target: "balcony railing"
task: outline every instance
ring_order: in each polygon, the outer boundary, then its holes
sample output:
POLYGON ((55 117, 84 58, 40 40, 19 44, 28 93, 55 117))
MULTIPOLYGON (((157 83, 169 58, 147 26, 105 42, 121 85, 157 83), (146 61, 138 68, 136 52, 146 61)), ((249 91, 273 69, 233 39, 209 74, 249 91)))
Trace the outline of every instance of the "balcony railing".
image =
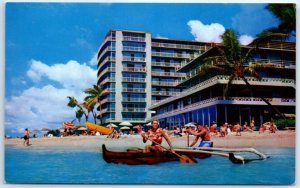
POLYGON ((263 63, 264 67, 277 68, 291 68, 295 69, 296 67, 296 62, 294 61, 279 60, 267 59, 250 59, 249 63, 251 64, 254 63, 254 64, 257 63, 263 63))
POLYGON ((106 57, 101 63, 98 68, 98 72, 100 70, 102 66, 106 64, 108 62, 114 61, 117 59, 114 57, 106 57))
POLYGON ((141 62, 145 62, 145 58, 143 57, 135 57, 127 56, 123 56, 123 61, 128 61, 141 62))
POLYGON ((152 95, 156 95, 169 96, 174 96, 180 94, 180 92, 165 91, 152 91, 152 95))
POLYGON ((126 41, 134 41, 141 42, 145 42, 145 38, 143 37, 135 37, 127 36, 123 36, 123 40, 126 41))
MULTIPOLYGON (((202 82, 188 89, 178 93, 177 95, 162 100, 149 108, 152 109, 175 100, 195 93, 204 89, 212 86, 219 83, 223 84, 227 84, 229 80, 229 76, 219 75, 218 75, 202 82)), ((251 85, 255 85, 274 86, 287 86, 296 88, 295 81, 291 79, 271 78, 263 78, 259 81, 258 79, 252 78, 246 78, 251 85)), ((245 84, 243 80, 235 79, 232 84, 241 84, 239 85, 245 84)))
POLYGON ((155 47, 173 48, 182 49, 186 49, 202 51, 206 51, 206 49, 210 46, 204 46, 190 45, 178 44, 166 43, 152 42, 152 46, 155 47))
POLYGON ((112 46, 107 46, 109 47, 106 47, 104 51, 103 50, 99 56, 99 60, 107 51, 115 51, 116 49, 116 48, 112 46))
POLYGON ((104 79, 101 83, 100 81, 100 85, 103 85, 109 82, 115 82, 115 78, 108 78, 104 79))
POLYGON ((143 47, 137 47, 127 46, 123 46, 123 51, 132 51, 145 52, 145 48, 143 47))
POLYGON ((143 88, 123 88, 122 92, 126 92, 139 93, 144 93, 147 91, 143 88))
MULTIPOLYGON (((267 105, 261 98, 245 97, 225 97, 227 98, 221 97, 214 97, 216 98, 212 98, 205 100, 201 101, 185 106, 181 108, 177 109, 154 116, 150 119, 159 119, 168 117, 198 109, 200 109, 211 105, 222 104, 243 105, 267 105)), ((267 100, 273 105, 293 106, 296 104, 296 100, 294 99, 280 98, 268 98, 267 100)))
POLYGON ((115 72, 115 67, 108 67, 106 68, 99 74, 98 79, 102 77, 102 76, 108 72, 115 72))
POLYGON ((171 77, 169 76, 176 77, 184 77, 185 75, 185 73, 181 73, 171 72, 156 72, 152 71, 151 74, 153 76, 164 76, 171 77))
POLYGON ((101 93, 101 95, 104 95, 102 96, 109 94, 111 92, 115 92, 115 88, 108 88, 104 89, 101 93))
POLYGON ((136 108, 132 107, 134 108, 123 108, 122 112, 123 111, 124 112, 146 112, 145 109, 146 108, 136 108))
POLYGON ((198 54, 190 54, 192 55, 188 54, 173 53, 161 52, 152 52, 152 56, 166 57, 179 58, 185 58, 192 59, 198 56, 198 54))
POLYGON ((141 78, 129 77, 123 77, 122 82, 136 82, 140 83, 145 82, 145 78, 141 78))
POLYGON ((136 122, 145 122, 145 118, 122 118, 123 121, 136 122))
POLYGON ((121 102, 146 102, 145 98, 123 98, 123 101, 121 102))
POLYGON ((97 116, 107 113, 111 112, 115 112, 115 108, 106 108, 104 109, 103 109, 99 112, 98 112, 97 116))
POLYGON ((115 102, 115 98, 107 98, 100 101, 100 103, 101 105, 109 102, 115 102))
POLYGON ((177 63, 163 62, 152 62, 151 65, 154 66, 170 67, 177 67, 181 66, 181 63, 177 63))
POLYGON ((142 67, 123 67, 123 71, 130 72, 146 72, 146 68, 142 67))
POLYGON ((170 82, 155 81, 152 81, 152 85, 159 86, 174 86, 174 87, 178 85, 180 83, 178 81, 170 82))

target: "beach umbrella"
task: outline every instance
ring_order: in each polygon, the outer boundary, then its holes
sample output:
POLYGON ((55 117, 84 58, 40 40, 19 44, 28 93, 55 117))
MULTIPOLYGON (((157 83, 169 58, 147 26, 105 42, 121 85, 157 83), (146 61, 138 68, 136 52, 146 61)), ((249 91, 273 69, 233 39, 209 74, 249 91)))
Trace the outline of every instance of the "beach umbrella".
POLYGON ((136 125, 132 127, 136 129, 142 128, 142 126, 140 125, 136 125))
POLYGON ((88 129, 85 127, 80 127, 76 130, 81 130, 84 131, 88 129))
POLYGON ((76 128, 76 127, 73 123, 69 122, 64 122, 63 125, 65 128, 72 128, 70 129, 76 128))
POLYGON ((130 128, 131 127, 124 126, 119 129, 121 130, 129 130, 130 128))
POLYGON ((193 122, 192 122, 185 124, 184 127, 195 127, 195 123, 193 122))
POLYGON ((112 123, 108 125, 105 127, 110 127, 117 128, 118 126, 112 123))
POLYGON ((122 122, 118 125, 125 126, 132 126, 132 124, 131 123, 127 121, 124 121, 122 122))
MULTIPOLYGON (((184 127, 189 127, 187 128, 191 127, 195 127, 195 123, 193 122, 191 122, 186 124, 185 123, 184 127)), ((187 145, 189 148, 189 133, 187 133, 187 145)))
POLYGON ((46 128, 42 128, 41 131, 50 131, 52 129, 46 128))

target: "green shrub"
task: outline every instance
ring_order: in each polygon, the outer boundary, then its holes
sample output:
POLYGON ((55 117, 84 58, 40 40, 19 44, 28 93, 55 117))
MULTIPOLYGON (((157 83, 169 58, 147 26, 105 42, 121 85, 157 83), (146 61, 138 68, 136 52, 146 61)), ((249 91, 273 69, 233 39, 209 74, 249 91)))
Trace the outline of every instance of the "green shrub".
POLYGON ((281 130, 285 128, 286 127, 295 127, 295 119, 285 119, 287 120, 283 119, 276 119, 278 120, 274 120, 274 122, 279 130, 281 130))

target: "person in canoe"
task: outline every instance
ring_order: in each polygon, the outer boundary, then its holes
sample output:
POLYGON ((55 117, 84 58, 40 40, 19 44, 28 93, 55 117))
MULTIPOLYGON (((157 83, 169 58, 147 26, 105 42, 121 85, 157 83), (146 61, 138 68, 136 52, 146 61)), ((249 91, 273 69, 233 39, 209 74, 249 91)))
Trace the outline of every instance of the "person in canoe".
POLYGON ((187 129, 187 133, 189 133, 195 136, 196 136, 196 137, 192 143, 191 142, 190 147, 192 147, 196 144, 200 137, 201 139, 201 140, 198 147, 211 147, 213 146, 213 142, 210 139, 210 135, 208 129, 206 129, 203 125, 199 124, 196 124, 197 129, 198 130, 194 131, 189 128, 187 129))
POLYGON ((163 150, 163 149, 160 145, 162 142, 162 138, 164 138, 167 142, 169 146, 171 151, 173 152, 172 144, 171 143, 167 135, 162 128, 159 128, 158 121, 159 120, 153 120, 151 129, 149 129, 146 133, 142 133, 141 135, 143 138, 143 142, 146 143, 148 139, 149 140, 153 142, 152 143, 151 145, 146 145, 145 148, 144 152, 162 152, 163 150))

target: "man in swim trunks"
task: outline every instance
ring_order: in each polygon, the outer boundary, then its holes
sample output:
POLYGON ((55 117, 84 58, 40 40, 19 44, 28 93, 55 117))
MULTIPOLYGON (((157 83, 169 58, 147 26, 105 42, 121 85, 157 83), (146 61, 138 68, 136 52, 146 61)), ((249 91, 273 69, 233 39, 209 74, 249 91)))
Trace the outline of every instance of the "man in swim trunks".
POLYGON ((29 146, 29 141, 30 133, 27 127, 24 132, 24 141, 23 145, 25 146, 29 146))
POLYGON ((146 145, 145 148, 144 152, 152 152, 150 151, 158 152, 162 152, 163 150, 163 149, 159 144, 163 143, 162 142, 162 138, 164 138, 167 142, 169 146, 171 151, 173 151, 171 143, 168 137, 165 132, 164 132, 162 128, 159 128, 158 124, 158 120, 153 120, 152 122, 152 126, 150 130, 147 131, 149 132, 143 133, 140 135, 144 138, 143 139, 144 144, 148 139, 149 138, 157 143, 152 142, 152 144, 150 145, 146 145))
POLYGON ((196 125, 197 127, 197 131, 192 131, 191 129, 187 129, 187 132, 195 136, 196 136, 196 137, 190 146, 191 147, 193 147, 195 145, 199 138, 201 138, 201 141, 198 147, 212 147, 214 142, 210 141, 210 136, 209 131, 202 125, 198 124, 196 125))

